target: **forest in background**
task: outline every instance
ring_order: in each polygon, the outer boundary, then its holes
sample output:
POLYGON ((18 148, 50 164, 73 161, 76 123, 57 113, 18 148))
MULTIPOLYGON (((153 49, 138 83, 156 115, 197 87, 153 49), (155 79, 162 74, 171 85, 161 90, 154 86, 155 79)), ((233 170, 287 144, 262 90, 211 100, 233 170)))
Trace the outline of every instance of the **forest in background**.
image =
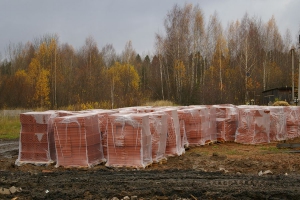
POLYGON ((274 17, 265 23, 259 17, 253 17, 246 13, 241 20, 229 22, 226 28, 223 28, 217 12, 206 20, 204 13, 198 5, 187 4, 183 6, 175 5, 166 15, 164 22, 164 31, 155 35, 155 50, 152 55, 141 56, 134 48, 130 40, 126 44, 123 51, 118 55, 111 43, 99 48, 93 37, 87 37, 83 46, 76 51, 69 43, 60 43, 58 34, 48 34, 37 38, 24 44, 9 44, 7 48, 7 57, 0 62, 0 109, 9 108, 41 108, 54 109, 83 104, 95 108, 112 108, 132 106, 137 106, 148 101, 163 100, 168 100, 181 105, 223 104, 228 103, 237 105, 249 103, 251 99, 255 99, 255 104, 263 99, 262 91, 279 87, 291 87, 293 73, 295 86, 298 84, 298 56, 297 44, 293 42, 293 37, 288 29, 283 36, 279 31, 274 17), (292 73, 292 60, 291 51, 295 47, 295 69, 292 73))

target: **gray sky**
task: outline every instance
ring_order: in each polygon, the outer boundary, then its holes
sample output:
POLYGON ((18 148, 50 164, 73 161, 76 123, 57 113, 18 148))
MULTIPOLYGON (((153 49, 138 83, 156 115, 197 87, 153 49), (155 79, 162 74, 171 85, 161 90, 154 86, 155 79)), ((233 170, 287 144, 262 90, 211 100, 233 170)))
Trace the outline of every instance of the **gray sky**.
POLYGON ((78 49, 83 46, 86 38, 91 36, 96 40, 99 49, 108 44, 112 44, 118 53, 121 53, 127 41, 131 40, 134 49, 139 53, 143 55, 153 53, 155 37, 155 33, 164 33, 163 23, 168 11, 170 11, 175 3, 182 5, 186 3, 198 4, 204 13, 206 24, 210 16, 216 11, 225 29, 229 22, 237 20, 241 20, 246 12, 252 17, 255 16, 260 18, 266 23, 274 14, 279 30, 283 36, 288 28, 293 38, 293 43, 297 41, 300 24, 300 0, 187 0, 185 1, 179 0, 73 0, 0 0, 0 51, 3 59, 7 46, 11 43, 16 44, 21 43, 25 43, 46 34, 58 34, 60 43, 67 43, 78 49))

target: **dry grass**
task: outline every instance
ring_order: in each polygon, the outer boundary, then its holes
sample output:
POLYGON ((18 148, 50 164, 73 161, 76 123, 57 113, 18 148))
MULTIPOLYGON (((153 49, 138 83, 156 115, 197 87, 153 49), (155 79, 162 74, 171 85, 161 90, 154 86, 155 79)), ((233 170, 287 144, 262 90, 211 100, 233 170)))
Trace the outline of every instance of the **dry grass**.
POLYGON ((147 102, 144 104, 142 105, 145 106, 151 106, 155 107, 170 106, 179 106, 174 103, 170 101, 164 100, 158 100, 160 101, 147 102))
POLYGON ((275 106, 290 106, 288 102, 284 101, 277 101, 272 105, 275 106))

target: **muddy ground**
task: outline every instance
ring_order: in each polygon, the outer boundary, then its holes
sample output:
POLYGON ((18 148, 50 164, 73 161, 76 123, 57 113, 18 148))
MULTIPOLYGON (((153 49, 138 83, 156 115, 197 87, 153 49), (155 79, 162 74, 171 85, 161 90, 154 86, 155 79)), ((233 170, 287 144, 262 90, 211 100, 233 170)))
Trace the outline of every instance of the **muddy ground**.
MULTIPOLYGON (((198 147, 192 147, 186 150, 185 154, 179 157, 169 157, 165 163, 155 164, 144 169, 130 169, 108 168, 101 164, 89 169, 84 168, 78 169, 66 169, 62 167, 56 168, 52 165, 48 166, 35 166, 30 164, 19 166, 14 164, 18 156, 18 140, 1 140, 0 145, 0 199, 111 199, 115 197, 121 199, 160 199, 300 199, 300 154, 297 149, 280 149, 276 147, 276 143, 261 145, 244 145, 233 143, 219 143, 198 147)), ((286 141, 286 143, 300 143, 300 138, 292 141, 286 141)))

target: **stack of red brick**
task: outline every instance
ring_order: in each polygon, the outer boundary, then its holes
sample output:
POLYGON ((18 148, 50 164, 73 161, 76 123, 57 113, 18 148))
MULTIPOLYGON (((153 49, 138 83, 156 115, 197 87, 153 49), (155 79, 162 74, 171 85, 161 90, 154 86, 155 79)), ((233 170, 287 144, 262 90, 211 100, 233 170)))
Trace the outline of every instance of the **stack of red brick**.
POLYGON ((178 110, 179 116, 181 123, 180 122, 183 132, 184 130, 187 140, 187 144, 193 146, 205 145, 205 144, 216 141, 216 127, 215 108, 206 106, 192 106, 184 108, 180 110, 178 110))
POLYGON ((104 161, 103 151, 102 147, 100 131, 99 130, 98 116, 96 113, 88 112, 84 114, 77 114, 63 117, 59 117, 55 118, 54 122, 55 142, 56 147, 57 161, 56 166, 75 167, 89 167, 100 163, 104 161))
POLYGON ((277 141, 287 140, 287 116, 285 112, 286 108, 281 106, 269 106, 268 108, 270 111, 270 142, 277 141))
POLYGON ((181 124, 181 131, 185 132, 186 137, 187 139, 188 145, 193 146, 201 145, 205 144, 205 140, 203 136, 204 132, 204 123, 205 119, 204 115, 201 114, 201 109, 190 108, 186 108, 178 111, 181 124))
POLYGON ((20 165, 26 163, 44 164, 48 164, 52 163, 56 161, 56 154, 54 141, 53 120, 57 115, 54 111, 49 111, 45 112, 29 112, 20 114, 21 129, 20 134, 19 153, 18 158, 16 161, 16 165, 20 165))
POLYGON ((216 109, 216 116, 217 136, 217 140, 221 142, 226 141, 234 141, 235 139, 235 135, 238 123, 238 112, 236 107, 232 105, 214 105, 216 106, 212 106, 216 109))
POLYGON ((270 112, 271 111, 266 108, 262 107, 250 107, 240 106, 239 108, 238 106, 239 114, 239 124, 237 129, 236 132, 235 142, 240 143, 246 144, 250 144, 269 143, 270 141, 270 136, 269 138, 270 130, 270 112))
POLYGON ((299 130, 300 126, 300 107, 296 106, 287 106, 283 108, 285 109, 284 110, 286 118, 286 139, 292 139, 300 136, 299 130))
POLYGON ((120 114, 116 114, 108 115, 109 121, 107 139, 107 150, 108 148, 106 166, 117 167, 130 167, 143 168, 147 166, 152 163, 152 146, 150 129, 149 122, 149 114, 120 114))

